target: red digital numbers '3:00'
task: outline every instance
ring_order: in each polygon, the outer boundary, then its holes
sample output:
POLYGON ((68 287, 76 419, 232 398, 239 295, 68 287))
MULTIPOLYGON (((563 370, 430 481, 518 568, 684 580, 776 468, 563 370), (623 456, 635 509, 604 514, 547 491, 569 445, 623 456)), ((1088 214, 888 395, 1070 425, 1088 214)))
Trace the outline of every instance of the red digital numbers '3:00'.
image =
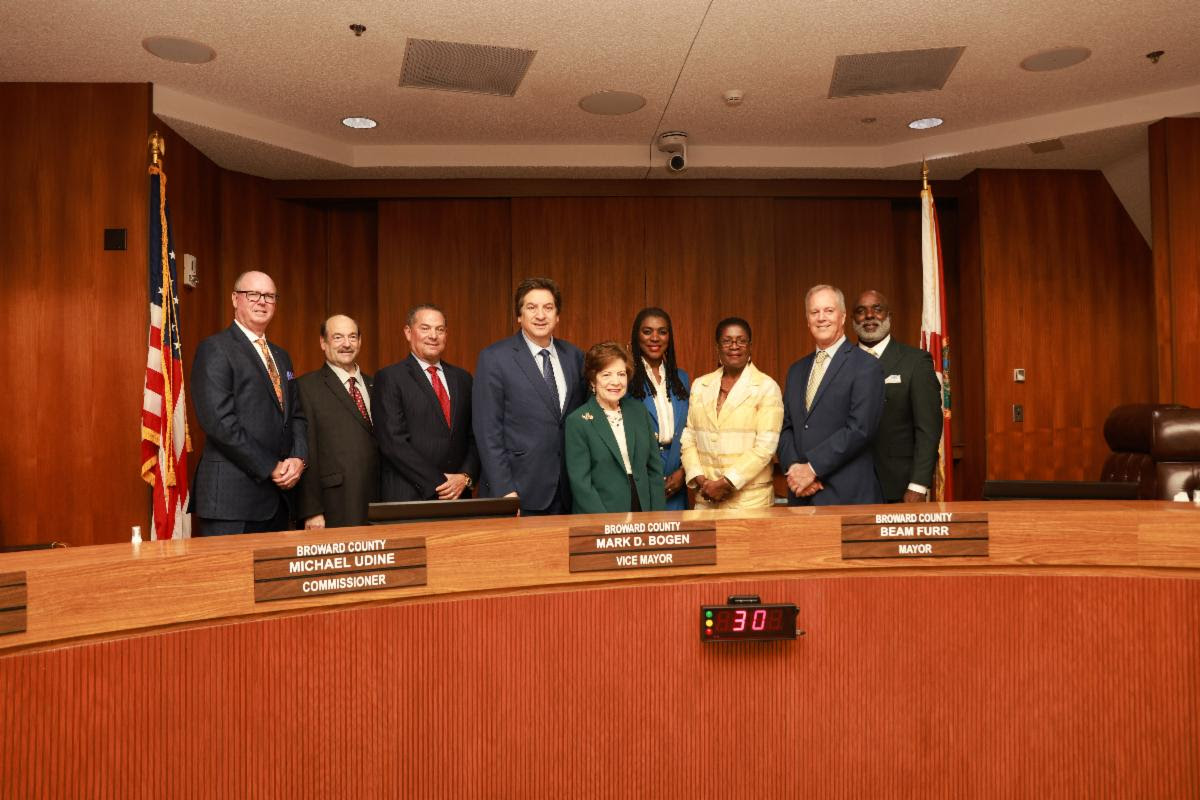
POLYGON ((783 610, 779 608, 749 608, 747 609, 721 609, 716 612, 714 628, 717 633, 758 632, 770 632, 779 631, 782 627, 783 610))

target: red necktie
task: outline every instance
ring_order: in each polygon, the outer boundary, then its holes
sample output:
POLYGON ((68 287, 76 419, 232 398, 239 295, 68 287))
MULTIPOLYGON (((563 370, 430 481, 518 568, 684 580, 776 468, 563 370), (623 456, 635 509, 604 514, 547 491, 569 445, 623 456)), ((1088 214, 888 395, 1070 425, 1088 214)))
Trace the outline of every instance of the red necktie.
POLYGON ((438 375, 438 369, 435 365, 426 368, 430 375, 433 388, 440 405, 448 426, 451 426, 451 418, 450 401, 447 392, 438 375))
POLYGON ((356 384, 356 377, 348 377, 349 392, 363 419, 367 422, 368 426, 372 428, 372 423, 362 395, 356 384))

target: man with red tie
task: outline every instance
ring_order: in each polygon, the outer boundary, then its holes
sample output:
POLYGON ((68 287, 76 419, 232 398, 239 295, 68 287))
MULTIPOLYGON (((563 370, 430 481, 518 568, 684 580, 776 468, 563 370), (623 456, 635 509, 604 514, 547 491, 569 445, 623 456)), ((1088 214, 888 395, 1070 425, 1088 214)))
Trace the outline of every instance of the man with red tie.
POLYGON ((406 359, 379 371, 373 391, 376 436, 382 456, 382 501, 451 500, 469 496, 479 475, 479 457, 471 427, 472 378, 469 373, 440 359, 447 342, 446 318, 440 307, 422 303, 408 312, 404 334, 412 352, 406 359))
POLYGON ((368 503, 378 500, 380 488, 380 462, 378 446, 374 437, 370 397, 371 377, 358 368, 357 359, 363 342, 358 323, 347 315, 333 315, 321 325, 320 346, 325 356, 325 365, 303 376, 297 381, 308 424, 309 464, 297 487, 297 512, 306 529, 367 525, 368 503))

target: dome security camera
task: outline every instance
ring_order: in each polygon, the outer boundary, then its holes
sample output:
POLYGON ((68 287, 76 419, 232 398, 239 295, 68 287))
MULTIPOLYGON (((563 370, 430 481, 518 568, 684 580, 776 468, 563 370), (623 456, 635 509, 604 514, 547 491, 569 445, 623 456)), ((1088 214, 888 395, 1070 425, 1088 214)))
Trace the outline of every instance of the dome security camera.
POLYGON ((660 134, 657 146, 659 151, 668 154, 667 168, 670 172, 679 173, 687 168, 686 155, 687 133, 679 131, 671 131, 660 134))

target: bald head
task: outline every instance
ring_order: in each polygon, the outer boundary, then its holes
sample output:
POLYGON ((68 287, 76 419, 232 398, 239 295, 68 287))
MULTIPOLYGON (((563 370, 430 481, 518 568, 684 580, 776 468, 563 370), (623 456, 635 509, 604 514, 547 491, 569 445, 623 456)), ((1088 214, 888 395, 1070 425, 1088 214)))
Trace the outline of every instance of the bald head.
POLYGON ((237 277, 231 297, 235 319, 248 329, 261 336, 265 334, 266 329, 273 317, 276 309, 277 291, 274 283, 270 276, 260 271, 247 271, 237 277))
POLYGON ((868 345, 877 344, 890 334, 892 326, 889 302, 883 294, 873 289, 863 292, 853 310, 852 326, 861 343, 868 345))
POLYGON ((325 320, 321 327, 320 345, 329 364, 340 368, 354 374, 357 370, 356 361, 361 345, 361 338, 358 323, 348 316, 339 314, 332 316, 325 320))

